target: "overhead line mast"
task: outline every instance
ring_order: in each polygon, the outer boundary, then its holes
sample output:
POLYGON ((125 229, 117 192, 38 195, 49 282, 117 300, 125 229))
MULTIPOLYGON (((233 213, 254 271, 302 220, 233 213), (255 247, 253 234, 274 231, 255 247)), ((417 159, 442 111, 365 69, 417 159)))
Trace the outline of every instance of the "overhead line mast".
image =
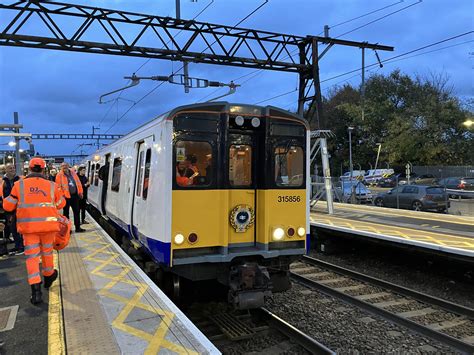
MULTIPOLYGON (((0 45, 48 49, 172 60, 289 72, 299 73, 298 113, 303 114, 305 102, 312 101, 306 118, 314 125, 324 129, 325 123, 320 118, 322 107, 319 78, 319 61, 329 48, 335 45, 339 45, 388 51, 393 51, 393 47, 365 42, 358 42, 319 36, 300 36, 179 19, 65 3, 34 0, 16 2, 9 5, 0 4, 0 45), (102 42, 93 42, 85 40, 95 26, 104 30, 102 42), (184 30, 190 35, 183 39, 174 38, 170 30, 184 30), (157 44, 152 47, 146 45, 144 38, 145 33, 152 35, 157 44), (35 18, 46 27, 35 33, 31 24, 35 18), (320 43, 329 45, 320 55, 317 51, 320 43), (138 33, 132 40, 125 40, 125 33, 138 33), (83 20, 74 32, 69 30, 77 22, 77 18, 83 20), (203 53, 193 49, 201 44, 207 45, 203 53), (168 46, 167 41, 171 41, 172 47, 168 46), (66 21, 74 17, 75 21, 66 21)), ((98 38, 100 34, 94 31, 94 38, 98 38)))

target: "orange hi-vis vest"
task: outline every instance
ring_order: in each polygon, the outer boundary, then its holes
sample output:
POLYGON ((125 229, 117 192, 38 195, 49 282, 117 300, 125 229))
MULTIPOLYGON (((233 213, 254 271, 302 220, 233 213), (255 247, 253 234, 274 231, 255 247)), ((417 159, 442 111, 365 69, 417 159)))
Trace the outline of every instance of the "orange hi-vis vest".
MULTIPOLYGON (((63 171, 60 171, 56 176, 55 180, 59 187, 66 199, 67 198, 71 198, 69 188, 69 184, 68 178, 64 173, 63 171)), ((71 169, 70 168, 70 173, 75 181, 78 195, 82 195, 83 194, 83 190, 82 185, 76 173, 76 172, 71 169)))
POLYGON ((57 232, 61 229, 58 220, 59 215, 58 210, 64 207, 66 202, 59 188, 55 183, 50 181, 43 177, 31 175, 18 181, 14 185, 11 194, 3 200, 3 208, 7 211, 14 211, 16 208, 17 226, 18 232, 22 234, 50 232, 57 232))

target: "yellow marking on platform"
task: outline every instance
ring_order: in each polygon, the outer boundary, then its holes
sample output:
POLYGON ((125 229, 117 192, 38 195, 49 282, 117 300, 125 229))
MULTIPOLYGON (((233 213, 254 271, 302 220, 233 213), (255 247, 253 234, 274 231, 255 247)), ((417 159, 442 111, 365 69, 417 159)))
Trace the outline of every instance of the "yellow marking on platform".
MULTIPOLYGON (((60 294, 60 274, 58 278, 49 289, 48 323, 48 355, 61 355, 66 354, 62 310, 62 300, 60 294)), ((56 250, 53 254, 54 261, 54 265, 58 265, 58 255, 56 250)))
POLYGON ((165 348, 178 353, 183 353, 196 354, 198 353, 181 345, 173 343, 165 338, 174 317, 174 312, 168 311, 142 303, 140 300, 149 287, 147 284, 127 278, 128 273, 134 269, 130 266, 117 262, 120 255, 114 251, 108 243, 99 242, 100 237, 95 240, 84 235, 79 238, 88 245, 83 248, 93 251, 83 259, 85 260, 92 261, 100 264, 90 272, 92 274, 111 280, 99 292, 99 294, 123 303, 125 306, 112 322, 112 326, 134 336, 148 341, 148 346, 144 354, 154 354, 158 353, 160 348, 165 348), (131 326, 125 323, 127 318, 134 308, 139 308, 158 315, 161 320, 160 324, 154 334, 151 334, 131 326), (117 283, 123 283, 131 285, 137 288, 136 292, 130 299, 113 293, 111 290, 117 283), (121 272, 117 275, 111 275, 101 270, 110 265, 122 268, 121 272), (96 259, 97 254, 106 254, 111 256, 107 259, 96 259), (93 246, 95 243, 105 245, 99 248, 93 246))
MULTIPOLYGON (((336 212, 339 208, 342 209, 349 210, 355 212, 360 213, 365 210, 366 212, 376 214, 394 217, 394 216, 398 216, 431 221, 440 221, 448 223, 466 225, 470 226, 474 224, 474 217, 462 217, 451 215, 434 214, 427 212, 417 212, 408 210, 404 210, 389 208, 382 208, 387 211, 380 210, 383 209, 379 207, 358 205, 356 207, 350 204, 334 203, 334 208, 336 212)), ((315 204, 316 208, 323 208, 322 205, 315 204)), ((316 213, 316 211, 311 211, 312 213, 316 213)))
POLYGON ((422 227, 427 227, 431 225, 428 224, 421 224, 422 227))
MULTIPOLYGON (((429 243, 463 249, 468 249, 474 248, 474 239, 458 236, 413 229, 402 227, 388 226, 372 222, 352 221, 351 225, 356 227, 351 230, 369 231, 381 234, 395 236, 399 235, 408 240, 416 240, 425 241, 429 243), (462 246, 458 245, 463 242, 462 246), (467 245, 467 248, 463 245, 467 245)), ((342 217, 330 216, 329 218, 326 214, 325 218, 317 219, 311 216, 310 220, 314 222, 329 224, 330 223, 325 223, 331 221, 331 226, 339 226, 343 227, 347 224, 347 220, 342 217)))
POLYGON ((440 226, 436 225, 434 226, 433 226, 430 228, 437 229, 435 228, 440 228, 440 226))

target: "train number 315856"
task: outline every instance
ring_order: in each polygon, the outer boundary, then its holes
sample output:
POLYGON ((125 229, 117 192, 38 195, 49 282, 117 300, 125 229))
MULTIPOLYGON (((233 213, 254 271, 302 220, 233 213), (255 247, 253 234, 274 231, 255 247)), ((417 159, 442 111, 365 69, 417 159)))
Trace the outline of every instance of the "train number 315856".
POLYGON ((301 200, 300 196, 278 196, 277 202, 281 203, 290 202, 288 203, 296 202, 300 202, 301 200))

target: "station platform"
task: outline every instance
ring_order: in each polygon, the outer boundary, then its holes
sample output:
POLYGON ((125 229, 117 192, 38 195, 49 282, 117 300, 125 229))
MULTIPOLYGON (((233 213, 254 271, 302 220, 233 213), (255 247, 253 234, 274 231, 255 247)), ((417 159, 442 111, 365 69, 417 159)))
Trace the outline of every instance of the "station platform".
POLYGON ((30 289, 26 280, 26 270, 24 256, 7 257, 0 260, 0 286, 2 290, 0 300, 0 345, 0 354, 94 354, 221 354, 214 346, 102 229, 89 215, 90 224, 83 225, 86 233, 72 234, 69 246, 55 255, 55 264, 60 276, 49 290, 43 290, 43 304, 34 307, 29 301, 30 289), (7 322, 3 319, 14 317, 13 326, 3 332, 1 326, 7 322), (16 313, 2 316, 1 309, 15 305, 16 313))
POLYGON ((374 206, 334 203, 334 214, 329 216, 326 206, 326 202, 320 201, 312 209, 310 216, 310 224, 318 230, 327 231, 333 231, 355 236, 361 236, 401 244, 409 245, 424 249, 433 250, 445 254, 462 257, 463 259, 470 258, 474 261, 474 217, 448 215, 446 214, 384 208, 374 206))

